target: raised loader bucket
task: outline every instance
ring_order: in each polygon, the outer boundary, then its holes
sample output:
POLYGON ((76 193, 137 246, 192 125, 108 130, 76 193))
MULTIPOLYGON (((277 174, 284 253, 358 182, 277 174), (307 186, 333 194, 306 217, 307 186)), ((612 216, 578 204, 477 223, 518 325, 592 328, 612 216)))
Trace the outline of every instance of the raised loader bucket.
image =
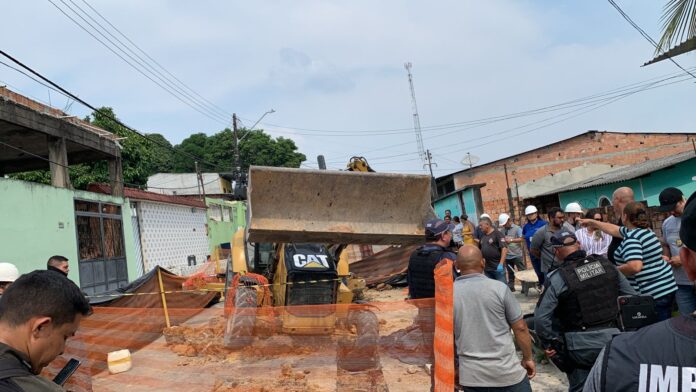
POLYGON ((248 228, 250 242, 308 242, 370 244, 401 244, 422 243, 424 239, 424 222, 435 216, 430 203, 430 177, 423 175, 391 174, 363 172, 312 170, 251 166, 249 174, 248 199, 250 220, 248 228))

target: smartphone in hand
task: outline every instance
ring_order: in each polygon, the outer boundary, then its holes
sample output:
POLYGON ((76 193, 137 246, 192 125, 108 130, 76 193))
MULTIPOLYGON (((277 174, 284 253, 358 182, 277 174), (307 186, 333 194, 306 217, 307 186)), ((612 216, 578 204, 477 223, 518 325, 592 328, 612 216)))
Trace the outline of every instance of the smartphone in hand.
POLYGON ((53 382, 61 386, 63 386, 72 375, 77 369, 81 363, 78 359, 71 358, 62 370, 54 377, 53 382))

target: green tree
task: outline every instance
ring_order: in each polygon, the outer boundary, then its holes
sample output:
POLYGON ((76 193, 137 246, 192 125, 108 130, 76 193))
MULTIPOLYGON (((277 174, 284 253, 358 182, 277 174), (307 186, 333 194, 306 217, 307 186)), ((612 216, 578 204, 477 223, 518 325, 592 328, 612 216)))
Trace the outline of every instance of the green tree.
POLYGON ((239 146, 242 168, 246 169, 251 165, 255 165, 298 168, 302 162, 306 160, 306 156, 297 151, 297 147, 294 141, 288 138, 280 137, 274 139, 262 130, 257 130, 251 131, 243 130, 241 138, 243 138, 239 146))
MULTIPOLYGON (((205 133, 196 133, 183 140, 180 144, 175 146, 175 149, 178 153, 174 155, 173 164, 173 170, 177 173, 188 173, 195 172, 195 161, 192 156, 203 158, 205 154, 208 137, 205 133)), ((202 171, 210 170, 210 168, 205 168, 201 166, 202 171)))
MULTIPOLYGON (((159 172, 171 172, 172 162, 171 151, 139 136, 121 126, 110 118, 115 116, 113 109, 104 107, 83 120, 124 138, 118 142, 122 147, 121 154, 124 182, 133 185, 144 185, 150 175, 159 172)), ((72 184, 77 189, 85 189, 89 183, 109 182, 108 163, 104 160, 84 164, 70 165, 69 172, 72 184)), ((36 171, 16 174, 12 177, 23 180, 50 184, 50 172, 46 170, 36 171)), ((162 135, 152 133, 150 137, 167 146, 172 146, 162 135)))

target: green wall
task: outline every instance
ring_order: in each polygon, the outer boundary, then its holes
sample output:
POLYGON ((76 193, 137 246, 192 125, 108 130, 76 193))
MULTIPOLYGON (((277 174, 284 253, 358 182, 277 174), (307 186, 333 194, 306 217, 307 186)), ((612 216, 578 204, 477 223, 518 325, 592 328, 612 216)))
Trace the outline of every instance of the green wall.
POLYGON ((74 198, 87 200, 108 202, 122 206, 122 215, 126 256, 128 268, 129 280, 137 279, 130 206, 124 199, 102 194, 80 191, 75 191, 29 182, 0 178, 0 261, 14 263, 22 274, 38 269, 45 269, 47 259, 54 254, 62 255, 70 259, 70 270, 69 277, 79 285, 79 269, 77 265, 78 254, 75 221, 74 198))
POLYGON ((440 200, 435 201, 433 206, 436 214, 439 218, 443 218, 447 209, 451 210, 453 216, 457 215, 461 215, 460 205, 459 207, 458 193, 454 193, 440 200))
POLYGON ((614 190, 620 187, 627 186, 633 189, 636 200, 646 200, 649 206, 655 206, 659 205, 658 197, 660 192, 667 187, 677 187, 684 193, 687 198, 696 190, 696 182, 692 179, 696 174, 696 157, 687 161, 683 162, 671 167, 659 170, 641 178, 572 191, 559 194, 559 199, 562 207, 571 202, 578 202, 585 208, 593 208, 598 207, 598 201, 601 196, 605 196, 611 200, 614 190))
POLYGON ((475 223, 478 221, 478 212, 476 208, 476 204, 474 194, 474 188, 470 188, 462 191, 462 197, 466 214, 469 216, 469 221, 475 223))
POLYGON ((246 227, 246 203, 241 201, 228 201, 220 199, 206 198, 207 212, 207 218, 209 245, 211 253, 215 247, 221 244, 230 242, 233 235, 239 227, 246 227), (222 208, 231 208, 230 221, 218 221, 211 219, 212 206, 219 206, 222 208))

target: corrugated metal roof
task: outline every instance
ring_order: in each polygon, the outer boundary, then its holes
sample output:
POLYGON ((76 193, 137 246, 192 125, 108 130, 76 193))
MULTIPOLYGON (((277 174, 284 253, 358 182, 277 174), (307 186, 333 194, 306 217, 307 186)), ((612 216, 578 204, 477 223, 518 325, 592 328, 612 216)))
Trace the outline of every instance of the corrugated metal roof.
MULTIPOLYGON (((183 205, 203 209, 207 208, 205 202, 200 200, 181 196, 166 195, 132 188, 124 187, 124 197, 131 199, 157 202, 171 204, 183 205)), ((111 194, 111 186, 107 184, 98 183, 88 184, 87 190, 91 192, 107 194, 111 194)))
POLYGON ((693 150, 661 158, 650 160, 640 163, 622 167, 618 169, 574 183, 567 185, 545 193, 539 196, 549 195, 581 189, 623 181, 637 178, 668 167, 691 159, 696 158, 696 154, 693 150))
POLYGON ((670 49, 666 52, 643 64, 645 66, 667 59, 673 57, 686 53, 690 51, 696 50, 696 36, 689 39, 670 49))

